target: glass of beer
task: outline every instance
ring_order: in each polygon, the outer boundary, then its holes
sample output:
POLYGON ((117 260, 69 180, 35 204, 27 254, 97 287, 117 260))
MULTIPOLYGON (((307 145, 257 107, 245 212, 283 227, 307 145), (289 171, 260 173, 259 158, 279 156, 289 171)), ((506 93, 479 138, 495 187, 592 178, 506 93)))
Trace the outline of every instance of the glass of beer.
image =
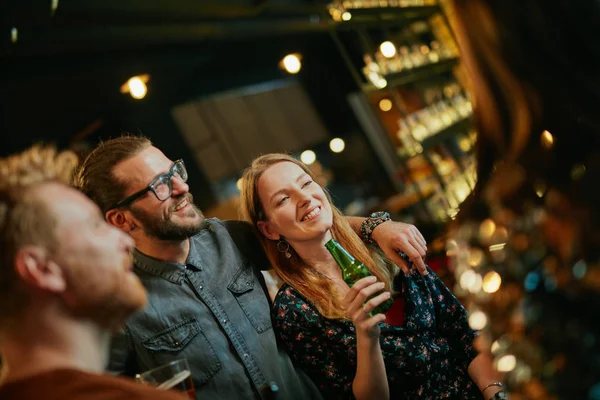
POLYGON ((153 386, 160 390, 168 390, 172 389, 178 391, 187 393, 188 397, 195 400, 195 391, 191 375, 191 371, 186 359, 179 359, 140 374, 136 375, 136 381, 153 386))

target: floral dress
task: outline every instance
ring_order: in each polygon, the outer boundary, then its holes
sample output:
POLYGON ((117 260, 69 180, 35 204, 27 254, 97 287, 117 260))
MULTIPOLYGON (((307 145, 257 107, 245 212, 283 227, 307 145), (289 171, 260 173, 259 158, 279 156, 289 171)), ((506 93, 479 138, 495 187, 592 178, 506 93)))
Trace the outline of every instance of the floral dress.
MULTIPOLYGON (((404 303, 404 324, 399 327, 384 323, 380 324, 381 331, 380 342, 385 363, 391 399, 482 399, 480 392, 468 375, 467 367, 476 355, 473 345, 473 340, 476 334, 468 325, 466 310, 431 269, 426 277, 413 270, 407 275, 399 273, 394 283, 395 289, 402 287, 404 303)), ((356 371, 356 338, 354 325, 348 320, 334 320, 323 317, 312 304, 291 286, 284 284, 280 289, 274 301, 273 318, 276 333, 295 363, 304 369, 326 397, 340 399, 353 398, 352 384, 356 371)))

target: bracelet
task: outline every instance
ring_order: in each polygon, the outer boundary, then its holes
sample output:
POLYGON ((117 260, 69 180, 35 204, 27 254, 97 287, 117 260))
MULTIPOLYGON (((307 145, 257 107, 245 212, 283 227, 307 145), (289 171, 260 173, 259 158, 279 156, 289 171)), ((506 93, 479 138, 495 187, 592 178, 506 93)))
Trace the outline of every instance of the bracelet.
POLYGON ((482 394, 489 388, 495 386, 499 387, 501 390, 493 395, 493 396, 488 399, 491 400, 500 400, 507 399, 508 397, 506 392, 504 383, 500 382, 493 382, 489 384, 482 390, 482 394))
POLYGON ((389 213, 381 211, 372 213, 369 217, 362 222, 361 227, 361 232, 362 238, 365 243, 370 244, 374 243, 372 236, 374 229, 378 226, 383 223, 391 220, 389 213))

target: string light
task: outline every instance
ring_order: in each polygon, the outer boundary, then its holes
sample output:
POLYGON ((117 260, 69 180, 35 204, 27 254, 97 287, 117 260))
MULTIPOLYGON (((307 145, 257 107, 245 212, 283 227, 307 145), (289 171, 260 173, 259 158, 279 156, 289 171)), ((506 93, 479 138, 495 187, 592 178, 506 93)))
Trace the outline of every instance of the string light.
POLYGON ((484 292, 489 293, 494 293, 499 290, 502 282, 501 276, 495 271, 487 272, 483 278, 482 288, 484 292))
POLYGON ((347 12, 343 12, 341 17, 343 21, 349 21, 352 17, 351 13, 346 11, 347 12))
POLYGON ((303 163, 307 165, 309 165, 315 162, 316 160, 316 154, 311 150, 307 150, 303 152, 302 151, 300 158, 303 163))
POLYGON ((470 327, 475 330, 482 330, 487 324, 488 320, 486 314, 481 311, 476 311, 470 314, 468 321, 470 327))
POLYGON ((339 138, 335 138, 330 141, 329 147, 330 145, 330 150, 335 153, 341 153, 345 148, 345 143, 343 139, 339 138))
POLYGON ((394 44, 389 41, 385 41, 380 44, 380 50, 383 56, 387 58, 391 58, 395 56, 396 54, 396 48, 394 44))
POLYGON ((299 72, 302 66, 300 58, 301 57, 297 54, 287 54, 283 59, 281 63, 281 64, 286 71, 291 74, 295 74, 299 72))
POLYGON ((380 89, 385 88, 387 85, 387 80, 383 78, 379 78, 375 83, 375 86, 380 89))
POLYGON ((380 109, 385 112, 390 111, 392 108, 392 103, 390 99, 385 98, 381 100, 380 100, 378 104, 380 109))
POLYGON ((133 76, 126 82, 121 86, 121 93, 128 93, 135 99, 141 99, 145 97, 147 93, 147 83, 149 79, 149 75, 145 74, 143 75, 133 76))
POLYGON ((496 366, 496 367, 499 372, 509 372, 513 370, 516 366, 516 358, 514 355, 508 354, 503 356, 497 361, 496 366))
POLYGON ((553 136, 549 131, 545 130, 542 133, 540 138, 542 146, 547 149, 549 149, 553 146, 554 140, 553 136))
POLYGON ((490 239, 494 233, 496 228, 496 225, 494 221, 490 219, 486 219, 480 224, 479 231, 480 236, 482 240, 482 241, 486 241, 490 239))

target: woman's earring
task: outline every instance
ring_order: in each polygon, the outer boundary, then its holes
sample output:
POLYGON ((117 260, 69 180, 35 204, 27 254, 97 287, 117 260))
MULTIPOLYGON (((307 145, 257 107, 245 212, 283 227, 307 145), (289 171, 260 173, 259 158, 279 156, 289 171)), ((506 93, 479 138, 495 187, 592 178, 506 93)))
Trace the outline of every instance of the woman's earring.
POLYGON ((286 258, 290 259, 292 255, 290 251, 289 252, 290 247, 289 243, 282 239, 280 239, 277 244, 277 250, 280 252, 284 253, 286 258))

